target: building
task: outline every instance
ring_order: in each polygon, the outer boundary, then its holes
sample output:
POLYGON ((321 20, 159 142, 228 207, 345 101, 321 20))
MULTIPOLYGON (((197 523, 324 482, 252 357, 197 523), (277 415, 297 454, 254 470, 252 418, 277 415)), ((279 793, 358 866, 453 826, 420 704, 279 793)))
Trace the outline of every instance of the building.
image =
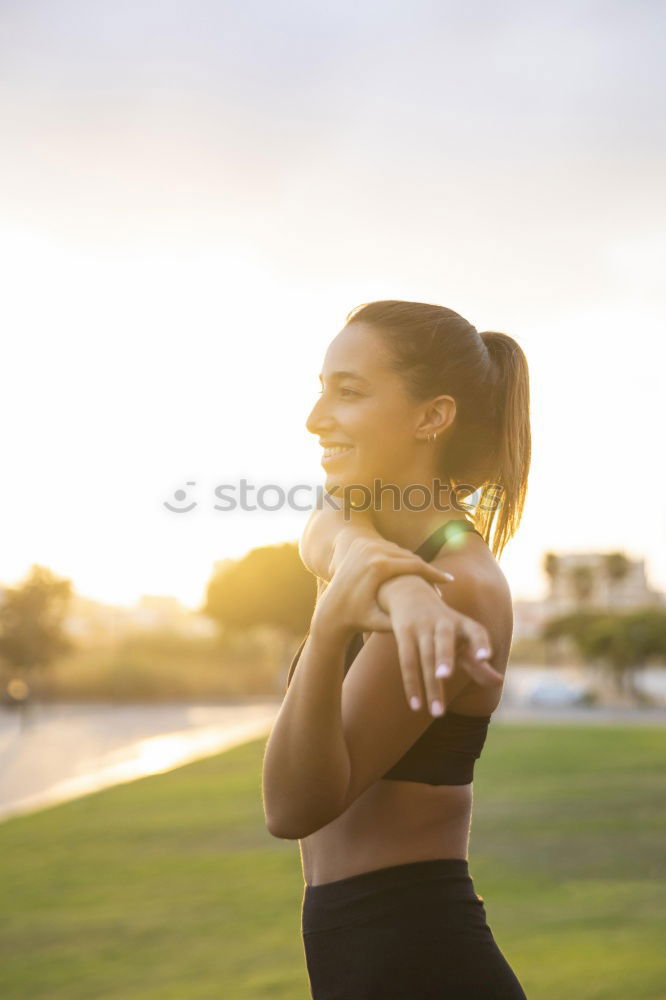
POLYGON ((581 610, 617 612, 624 612, 647 607, 666 607, 666 596, 650 587, 646 578, 645 559, 632 559, 619 552, 602 553, 601 552, 564 554, 546 553, 543 564, 549 583, 549 592, 545 598, 533 601, 521 600, 514 602, 514 638, 536 637, 546 620, 581 610))

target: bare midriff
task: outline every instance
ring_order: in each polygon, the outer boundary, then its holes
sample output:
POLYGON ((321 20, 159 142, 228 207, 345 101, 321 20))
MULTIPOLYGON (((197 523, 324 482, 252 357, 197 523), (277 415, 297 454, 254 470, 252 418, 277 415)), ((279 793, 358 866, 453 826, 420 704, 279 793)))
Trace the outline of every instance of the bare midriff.
POLYGON ((450 858, 467 859, 472 812, 473 784, 432 786, 425 783, 382 779, 363 792, 343 814, 330 823, 299 841, 304 879, 307 885, 317 885, 389 866, 429 859, 450 858))
MULTIPOLYGON (((431 785, 421 782, 380 779, 359 796, 344 813, 325 826, 299 841, 303 873, 306 884, 314 886, 385 867, 423 860, 450 858, 467 859, 473 807, 473 784, 457 785, 431 785)), ((498 706, 501 690, 476 687, 459 695, 455 702, 455 710, 470 715, 488 715, 498 706)), ((370 633, 364 633, 364 641, 368 639, 370 633)))

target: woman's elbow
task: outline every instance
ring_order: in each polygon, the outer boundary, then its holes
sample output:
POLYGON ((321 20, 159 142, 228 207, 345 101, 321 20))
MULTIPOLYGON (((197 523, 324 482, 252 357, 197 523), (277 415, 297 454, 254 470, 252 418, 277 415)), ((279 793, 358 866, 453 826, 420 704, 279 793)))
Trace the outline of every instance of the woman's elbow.
POLYGON ((273 817, 266 816, 265 820, 266 828, 271 835, 279 839, 294 840, 302 839, 316 832, 331 821, 331 817, 327 815, 326 817, 317 817, 313 816, 301 817, 297 822, 294 817, 288 818, 284 817, 280 819, 273 817))
POLYGON ((266 827, 269 833, 274 837, 278 839, 293 840, 300 840, 301 834, 288 829, 286 827, 279 824, 267 821, 266 823, 266 827))
POLYGON ((272 836, 281 839, 298 839, 298 834, 294 832, 292 819, 285 815, 285 810, 279 805, 285 801, 285 794, 269 794, 269 787, 264 777, 264 784, 262 797, 263 803, 264 822, 267 830, 272 836))

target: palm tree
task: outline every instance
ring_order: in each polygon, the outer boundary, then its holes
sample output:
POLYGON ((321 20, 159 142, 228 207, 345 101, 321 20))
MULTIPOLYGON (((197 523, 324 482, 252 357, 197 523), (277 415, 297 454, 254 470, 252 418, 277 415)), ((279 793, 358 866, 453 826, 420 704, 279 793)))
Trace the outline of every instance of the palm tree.
POLYGON ((571 568, 569 576, 573 591, 576 603, 579 608, 583 608, 588 604, 594 588, 594 574, 592 569, 589 565, 581 564, 571 568))
MULTIPOLYGON (((549 577, 551 597, 555 596, 555 588, 560 572, 559 560, 556 554, 549 551, 544 554, 542 562, 542 567, 545 573, 549 577)), ((559 663, 559 638, 555 636, 544 636, 545 642, 546 662, 555 666, 559 663)))
POLYGON ((559 574, 559 559, 553 552, 548 552, 544 554, 542 565, 544 571, 549 578, 552 592, 554 591, 555 584, 559 574))
MULTIPOLYGON (((624 553, 619 551, 606 554, 605 559, 605 571, 610 584, 609 596, 614 596, 618 584, 628 575, 630 568, 630 562, 624 553)), ((616 603, 609 600, 609 607, 616 603)))

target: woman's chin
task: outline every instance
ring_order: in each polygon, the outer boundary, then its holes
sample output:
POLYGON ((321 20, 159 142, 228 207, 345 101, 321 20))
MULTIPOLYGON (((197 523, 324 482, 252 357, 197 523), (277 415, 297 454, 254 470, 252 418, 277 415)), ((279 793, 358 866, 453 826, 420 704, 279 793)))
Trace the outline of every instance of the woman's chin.
POLYGON ((341 500, 345 500, 352 506, 366 506, 371 495, 371 490, 357 479, 330 473, 326 475, 324 486, 325 490, 341 500))
POLYGON ((325 474, 325 488, 330 491, 331 489, 335 487, 338 493, 342 493, 345 487, 349 485, 347 477, 334 472, 326 471, 325 474))

